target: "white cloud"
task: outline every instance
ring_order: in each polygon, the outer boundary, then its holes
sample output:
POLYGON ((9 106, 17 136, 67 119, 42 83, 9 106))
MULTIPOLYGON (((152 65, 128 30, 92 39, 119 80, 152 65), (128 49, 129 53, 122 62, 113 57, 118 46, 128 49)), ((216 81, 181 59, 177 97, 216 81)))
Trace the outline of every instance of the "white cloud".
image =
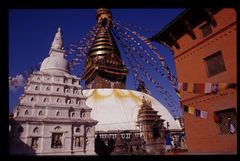
POLYGON ((24 86, 26 82, 22 74, 20 74, 15 77, 16 78, 9 77, 9 87, 10 91, 16 92, 19 87, 23 87, 24 86))

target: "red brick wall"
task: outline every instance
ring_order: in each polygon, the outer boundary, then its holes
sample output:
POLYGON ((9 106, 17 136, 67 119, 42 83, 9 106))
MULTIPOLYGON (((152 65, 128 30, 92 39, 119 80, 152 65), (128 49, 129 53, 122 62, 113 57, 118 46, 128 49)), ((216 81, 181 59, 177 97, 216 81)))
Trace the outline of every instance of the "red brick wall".
MULTIPOLYGON (((236 76, 237 72, 236 67, 237 61, 236 54, 237 56, 236 47, 236 10, 229 8, 222 10, 214 15, 217 25, 216 27, 212 27, 213 33, 203 38, 202 37, 199 27, 203 25, 204 22, 195 28, 193 29, 197 39, 193 40, 190 36, 186 34, 177 41, 180 46, 179 50, 174 47, 173 48, 177 74, 179 82, 191 82, 195 83, 214 82, 236 82, 236 76), (211 77, 208 77, 205 63, 203 59, 221 49, 223 55, 226 71, 211 77)), ((189 105, 208 112, 208 118, 204 119, 198 118, 185 112, 184 113, 184 119, 187 142, 188 149, 190 153, 196 153, 200 152, 205 153, 235 153, 237 150, 237 143, 236 134, 220 134, 217 124, 213 121, 213 113, 216 111, 237 107, 236 103, 237 101, 235 89, 230 89, 214 95, 212 94, 204 95, 194 94, 181 91, 182 104, 189 105)))

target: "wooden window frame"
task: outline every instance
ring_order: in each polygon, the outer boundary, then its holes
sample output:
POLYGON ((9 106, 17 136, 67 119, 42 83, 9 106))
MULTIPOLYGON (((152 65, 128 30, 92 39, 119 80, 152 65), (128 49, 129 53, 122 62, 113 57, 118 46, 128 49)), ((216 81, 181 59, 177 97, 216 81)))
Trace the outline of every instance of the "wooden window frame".
POLYGON ((220 51, 218 51, 208 56, 203 59, 206 67, 207 75, 209 77, 211 77, 222 73, 226 71, 227 70, 226 67, 223 56, 221 49, 220 51), (214 67, 214 68, 211 67, 215 66, 214 67), (216 58, 217 57, 219 58, 216 58), (211 61, 213 62, 210 62, 211 61), (219 69, 220 68, 222 69, 219 69))

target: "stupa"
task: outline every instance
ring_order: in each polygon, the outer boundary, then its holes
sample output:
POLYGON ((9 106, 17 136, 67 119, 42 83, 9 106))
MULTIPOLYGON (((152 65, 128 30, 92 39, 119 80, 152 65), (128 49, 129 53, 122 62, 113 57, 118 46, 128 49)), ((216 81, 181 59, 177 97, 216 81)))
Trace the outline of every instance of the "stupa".
POLYGON ((15 108, 13 117, 11 122, 10 141, 10 154, 29 155, 94 155, 95 126, 98 121, 91 119, 91 108, 86 105, 86 98, 82 93, 82 88, 80 85, 79 78, 69 73, 68 61, 64 58, 65 52, 63 45, 62 33, 59 27, 54 38, 48 57, 42 62, 40 71, 33 72, 28 79, 27 84, 24 89, 24 93, 20 98, 20 103, 15 108))
MULTIPOLYGON (((140 135, 145 135, 146 133, 140 131, 138 121, 138 114, 139 110, 143 104, 143 98, 151 102, 151 108, 158 113, 156 118, 161 115, 161 119, 166 121, 160 125, 167 127, 167 121, 169 124, 168 129, 173 129, 182 130, 181 126, 177 119, 175 120, 166 107, 161 104, 160 102, 150 95, 150 92, 139 90, 140 91, 126 89, 126 79, 128 71, 122 60, 118 47, 111 32, 112 22, 112 14, 110 10, 105 8, 99 8, 96 15, 98 29, 95 38, 87 56, 84 72, 82 77, 85 81, 86 87, 87 89, 83 90, 83 95, 88 97, 86 104, 92 108, 92 117, 99 122, 96 126, 96 131, 99 135, 106 143, 111 138, 116 139, 118 133, 121 133, 121 139, 126 141, 125 149, 129 149, 131 145, 126 142, 130 142, 131 138, 140 138, 138 137, 148 138, 140 135)), ((141 121, 139 123, 141 124, 145 121, 141 121)), ((161 154, 162 150, 158 153, 161 154)), ((161 145, 162 147, 162 140, 161 145)))

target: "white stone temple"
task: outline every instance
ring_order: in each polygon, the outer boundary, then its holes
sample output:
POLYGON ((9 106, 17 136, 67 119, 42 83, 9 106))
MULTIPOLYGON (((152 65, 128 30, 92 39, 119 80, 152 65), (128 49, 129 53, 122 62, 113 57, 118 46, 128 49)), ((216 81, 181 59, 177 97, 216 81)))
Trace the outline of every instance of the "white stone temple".
POLYGON ((14 122, 11 126, 10 137, 10 154, 29 155, 95 155, 94 146, 95 126, 98 122, 92 119, 90 114, 92 109, 86 105, 86 98, 82 93, 82 88, 80 85, 79 78, 69 73, 69 68, 67 60, 64 57, 65 52, 63 46, 63 41, 60 28, 59 27, 56 34, 49 53, 49 56, 42 62, 40 70, 31 74, 25 87, 24 93, 20 98, 20 103, 15 107, 13 116, 14 122))

